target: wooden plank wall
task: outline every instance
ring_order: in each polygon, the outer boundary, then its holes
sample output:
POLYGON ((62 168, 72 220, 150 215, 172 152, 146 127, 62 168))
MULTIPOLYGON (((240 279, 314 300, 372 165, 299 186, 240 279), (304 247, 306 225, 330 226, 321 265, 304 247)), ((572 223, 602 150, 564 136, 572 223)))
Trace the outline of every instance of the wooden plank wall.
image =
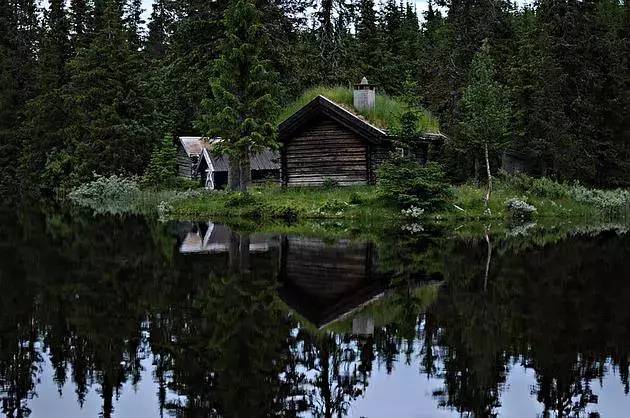
POLYGON ((328 118, 317 122, 286 143, 284 159, 286 173, 282 174, 288 186, 301 186, 322 185, 326 179, 336 180, 341 185, 356 185, 365 184, 369 181, 368 170, 367 145, 365 140, 361 139, 358 135, 328 118))
POLYGON ((177 156, 178 172, 179 176, 189 178, 193 178, 192 167, 192 161, 185 151, 181 145, 178 148, 177 156))

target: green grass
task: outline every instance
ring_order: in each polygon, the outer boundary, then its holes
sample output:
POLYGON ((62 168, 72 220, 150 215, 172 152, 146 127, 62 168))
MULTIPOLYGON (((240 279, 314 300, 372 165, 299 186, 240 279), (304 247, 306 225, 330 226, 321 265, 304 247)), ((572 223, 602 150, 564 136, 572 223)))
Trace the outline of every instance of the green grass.
MULTIPOLYGON (((382 94, 377 94, 375 106, 374 110, 361 112, 357 111, 353 106, 353 94, 352 90, 344 87, 328 87, 318 86, 310 89, 306 91, 295 101, 285 108, 276 121, 280 123, 292 115, 319 95, 323 96, 352 112, 362 116, 368 121, 378 127, 384 129, 394 130, 399 127, 400 121, 400 117, 409 107, 401 101, 382 94)), ((418 129, 423 132, 430 132, 435 133, 439 132, 439 122, 427 111, 422 109, 420 116, 418 129)))
POLYGON ((196 198, 173 202, 171 217, 179 219, 193 219, 211 217, 221 220, 232 219, 250 220, 271 219, 320 219, 324 220, 349 219, 364 222, 370 222, 381 219, 389 219, 394 211, 379 198, 376 188, 370 186, 340 187, 282 188, 276 185, 253 187, 248 195, 222 192, 207 192, 196 198))
POLYGON ((563 197, 549 198, 530 193, 518 191, 503 183, 497 182, 494 187, 489 206, 491 215, 484 214, 484 197, 486 192, 485 188, 468 184, 457 186, 455 190, 455 197, 453 204, 465 210, 461 211, 453 206, 453 210, 447 216, 457 219, 483 218, 504 219, 508 216, 505 203, 509 198, 517 198, 534 206, 537 210, 537 218, 555 217, 582 218, 598 216, 599 212, 597 208, 589 204, 581 203, 570 197, 563 197))
MULTIPOLYGON (((292 221, 313 219, 330 221, 351 220, 355 225, 378 224, 397 221, 404 218, 399 208, 385 202, 375 186, 335 187, 282 188, 276 185, 253 187, 248 195, 220 192, 208 192, 189 199, 180 199, 173 202, 169 217, 176 219, 188 219, 211 218, 232 223, 237 222, 244 223, 254 221, 259 225, 261 220, 283 219, 292 221)), ((625 204, 611 212, 607 202, 616 200, 610 198, 595 200, 592 196, 626 194, 619 192, 590 191, 585 194, 581 189, 549 181, 541 182, 535 180, 531 186, 524 187, 510 179, 496 179, 490 203, 490 214, 484 212, 485 188, 466 184, 453 187, 453 198, 442 211, 424 215, 432 220, 509 220, 509 214, 506 208, 506 200, 516 198, 534 206, 537 211, 535 218, 594 219, 603 221, 628 218, 625 204), (588 200, 580 196, 587 195, 588 200)), ((352 226, 343 226, 342 229, 352 229, 352 226)))

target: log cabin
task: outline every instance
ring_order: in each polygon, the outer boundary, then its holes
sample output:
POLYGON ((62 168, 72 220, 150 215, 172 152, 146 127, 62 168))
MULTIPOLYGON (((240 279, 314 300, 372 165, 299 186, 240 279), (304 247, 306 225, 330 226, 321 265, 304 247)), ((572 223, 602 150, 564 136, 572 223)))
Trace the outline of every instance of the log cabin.
MULTIPOLYGON (((389 135, 387 130, 379 127, 356 113, 360 112, 369 114, 374 108, 376 101, 376 86, 370 85, 364 77, 362 83, 355 85, 353 93, 353 108, 341 105, 320 94, 279 124, 281 179, 283 186, 321 186, 327 181, 333 181, 340 185, 362 185, 375 183, 378 169, 391 153, 397 151, 395 138, 389 135)), ((440 134, 426 134, 421 141, 421 149, 412 151, 422 163, 426 162, 429 143, 439 141, 444 137, 440 134)))
MULTIPOLYGON (((215 147, 222 139, 219 138, 195 137, 187 136, 178 138, 178 148, 177 153, 178 175, 190 179, 198 179, 202 185, 209 189, 221 189, 227 184, 228 172, 228 157, 221 155, 217 155, 213 151, 215 147)), ((279 181, 279 154, 275 151, 265 150, 251 156, 252 181, 256 183, 275 182, 279 181)))

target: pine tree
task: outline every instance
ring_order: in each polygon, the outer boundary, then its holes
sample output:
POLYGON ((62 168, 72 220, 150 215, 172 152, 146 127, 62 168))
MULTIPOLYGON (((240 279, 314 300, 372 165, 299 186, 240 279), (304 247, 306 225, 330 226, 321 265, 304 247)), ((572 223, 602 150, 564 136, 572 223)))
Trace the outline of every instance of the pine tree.
POLYGON ((124 23, 129 35, 130 43, 138 48, 140 47, 143 37, 143 26, 145 22, 142 18, 142 13, 145 11, 142 7, 142 0, 126 0, 124 11, 124 23))
POLYGON ((75 49, 88 46, 89 42, 89 37, 93 29, 92 10, 91 3, 87 0, 70 0, 70 22, 73 45, 75 49))
POLYGON ((470 83, 465 89, 460 104, 462 116, 460 124, 459 139, 463 142, 464 148, 472 151, 477 155, 483 154, 485 162, 488 184, 488 188, 485 199, 485 206, 487 210, 492 191, 492 177, 490 163, 490 153, 495 152, 507 142, 509 130, 510 110, 505 89, 496 81, 494 65, 490 53, 488 41, 484 41, 482 48, 473 58, 470 83))
POLYGON ((156 146, 151 155, 151 158, 142 179, 144 185, 160 187, 165 188, 173 185, 173 181, 177 175, 177 153, 172 136, 167 134, 160 143, 156 146))
POLYGON ((191 133, 196 132, 193 125, 202 112, 201 107, 202 100, 211 94, 210 87, 208 81, 212 76, 210 63, 217 59, 221 40, 224 36, 222 21, 226 5, 226 1, 209 2, 204 0, 179 0, 162 4, 172 15, 172 30, 170 34, 166 60, 164 67, 167 73, 164 77, 164 88, 172 104, 172 109, 178 113, 175 119, 175 128, 176 132, 191 133))
POLYGON ((372 0, 361 0, 359 7, 359 14, 356 28, 358 65, 359 65, 359 77, 366 77, 376 83, 380 84, 381 80, 380 68, 382 65, 382 41, 380 36, 380 32, 378 27, 374 1, 372 0))
POLYGON ((147 152, 153 136, 150 104, 140 86, 141 62, 138 53, 129 42, 122 21, 122 12, 117 0, 106 0, 102 5, 101 20, 89 48, 81 49, 68 65, 70 73, 69 81, 64 88, 63 98, 68 114, 67 123, 63 131, 64 141, 63 146, 51 153, 46 167, 45 180, 65 188, 91 178, 93 172, 104 175, 116 174, 131 175, 142 173, 149 156, 147 152))
POLYGON ((148 35, 145 50, 150 59, 162 59, 165 57, 166 53, 169 26, 172 22, 166 5, 165 4, 165 0, 157 0, 153 3, 153 7, 150 20, 147 26, 148 28, 148 35))
POLYGON ((22 140, 19 133, 20 115, 26 102, 33 98, 35 91, 35 73, 36 63, 35 56, 37 41, 37 9, 33 0, 0 0, 0 193, 4 193, 9 201, 9 195, 15 195, 17 191, 17 171, 22 140))
POLYGON ((219 152, 225 152, 229 157, 228 183, 231 190, 246 190, 251 182, 250 155, 268 147, 275 147, 275 136, 272 121, 277 108, 272 95, 272 80, 274 75, 268 71, 269 62, 263 59, 267 42, 259 11, 253 0, 237 0, 232 2, 226 11, 224 21, 226 36, 220 57, 214 64, 215 80, 212 84, 212 97, 204 102, 206 113, 199 123, 199 127, 209 134, 220 136, 223 140, 219 152))
POLYGON ((25 121, 22 128, 25 139, 22 149, 20 168, 20 177, 25 189, 30 190, 41 188, 51 190, 55 185, 41 183, 39 177, 44 171, 47 158, 53 151, 63 143, 63 135, 62 130, 67 116, 65 110, 61 90, 67 80, 66 65, 70 57, 71 49, 69 35, 69 24, 63 0, 51 0, 45 19, 44 35, 40 44, 38 76, 38 94, 36 98, 29 102, 25 112, 25 121))

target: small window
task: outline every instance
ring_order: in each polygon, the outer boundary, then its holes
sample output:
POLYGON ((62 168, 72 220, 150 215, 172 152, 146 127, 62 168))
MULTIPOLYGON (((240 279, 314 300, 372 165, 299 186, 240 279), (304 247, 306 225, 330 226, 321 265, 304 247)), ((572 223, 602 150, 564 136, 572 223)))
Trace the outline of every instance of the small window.
POLYGON ((398 147, 396 148, 396 152, 400 157, 404 157, 405 156, 405 152, 404 148, 400 147, 398 147))

